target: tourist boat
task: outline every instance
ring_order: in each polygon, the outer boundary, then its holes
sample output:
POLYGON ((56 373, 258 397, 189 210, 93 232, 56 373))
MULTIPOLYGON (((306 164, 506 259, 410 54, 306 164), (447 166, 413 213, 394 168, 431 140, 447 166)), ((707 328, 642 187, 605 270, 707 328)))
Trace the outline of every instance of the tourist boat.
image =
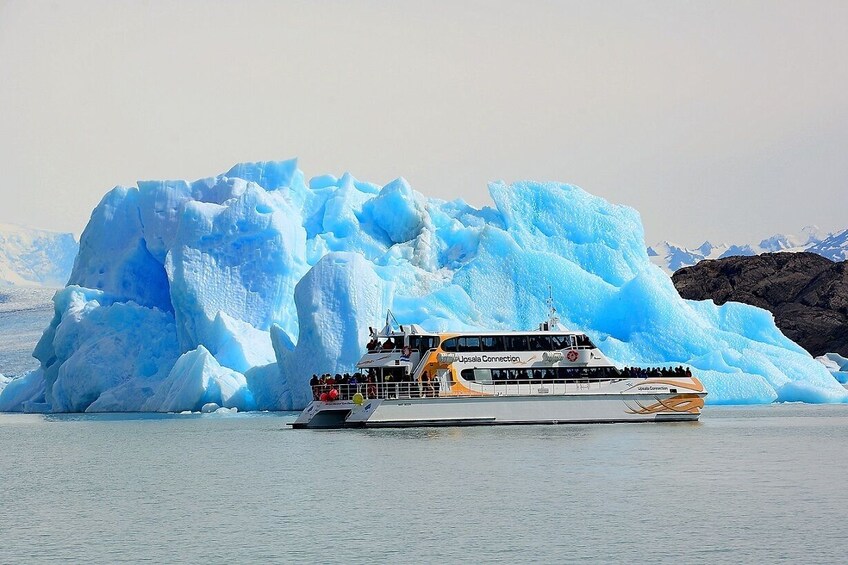
POLYGON ((416 325, 398 325, 389 311, 385 327, 379 332, 372 330, 370 343, 357 365, 360 372, 356 383, 323 385, 314 390, 316 399, 307 406, 291 426, 298 428, 387 427, 534 424, 694 421, 698 419, 707 393, 701 382, 690 374, 673 373, 646 378, 626 378, 583 333, 572 331, 555 331, 558 322, 553 315, 535 331, 439 333, 427 332, 416 325))

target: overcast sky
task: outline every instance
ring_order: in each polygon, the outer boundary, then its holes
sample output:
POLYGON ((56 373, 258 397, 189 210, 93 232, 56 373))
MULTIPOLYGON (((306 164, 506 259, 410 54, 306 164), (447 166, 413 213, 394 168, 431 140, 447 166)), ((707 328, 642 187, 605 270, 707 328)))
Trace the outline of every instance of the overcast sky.
POLYGON ((560 180, 640 210, 649 244, 662 238, 693 245, 704 241, 755 241, 778 232, 796 233, 810 223, 827 230, 848 227, 848 2, 587 2, 122 2, 0 2, 0 221, 79 233, 104 192, 118 184, 134 184, 137 179, 200 178, 223 172, 236 162, 298 157, 307 177, 351 171, 357 178, 383 184, 401 175, 423 194, 449 199, 460 196, 476 206, 488 203, 487 180, 560 180))

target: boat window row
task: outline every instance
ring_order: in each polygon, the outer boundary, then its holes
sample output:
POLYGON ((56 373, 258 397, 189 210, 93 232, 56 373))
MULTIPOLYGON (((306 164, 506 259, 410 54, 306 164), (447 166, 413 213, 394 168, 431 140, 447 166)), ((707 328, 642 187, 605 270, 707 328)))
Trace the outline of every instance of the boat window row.
MULTIPOLYGON (((374 336, 366 346, 367 352, 392 351, 404 347, 404 341, 403 336, 388 337, 381 343, 379 337, 374 336)), ((418 351, 422 354, 427 350, 436 348, 439 343, 439 338, 435 336, 409 336, 409 346, 412 351, 418 351)))
POLYGON ((436 348, 439 344, 439 338, 435 336, 417 336, 413 335, 409 337, 409 347, 413 350, 417 350, 424 351, 436 348))
POLYGON ((583 379, 611 379, 620 377, 618 370, 613 367, 586 367, 582 368, 560 367, 551 367, 539 369, 465 369, 460 372, 463 379, 484 384, 534 381, 543 382, 562 382, 583 379))
POLYGON ((571 335, 507 335, 485 336, 466 336, 451 338, 444 341, 442 345, 442 350, 448 352, 485 352, 508 351, 549 351, 570 348, 590 348, 594 347, 588 336, 581 334, 571 335))

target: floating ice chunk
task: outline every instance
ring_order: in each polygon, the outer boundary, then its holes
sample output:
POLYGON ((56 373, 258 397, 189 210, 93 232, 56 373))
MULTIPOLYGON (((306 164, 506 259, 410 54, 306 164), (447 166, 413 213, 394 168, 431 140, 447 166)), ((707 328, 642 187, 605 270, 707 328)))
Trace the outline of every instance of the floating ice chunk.
POLYGON ((83 235, 70 286, 55 296, 55 317, 34 350, 40 369, 8 383, 0 393, 0 410, 54 411, 107 410, 196 410, 209 401, 237 408, 301 409, 311 397, 307 381, 312 373, 353 371, 369 326, 381 326, 388 307, 402 324, 415 323, 434 331, 533 329, 547 314, 548 285, 564 327, 584 331, 619 365, 686 364, 705 380, 709 403, 792 401, 848 401, 848 393, 836 382, 848 361, 829 357, 842 371, 830 372, 777 330, 769 313, 746 305, 682 301, 668 278, 648 261, 639 214, 566 184, 525 182, 489 185, 494 206, 476 209, 459 200, 450 202, 424 198, 400 179, 382 188, 347 175, 312 178, 308 187, 295 161, 237 164, 228 173, 195 181, 151 181, 109 192, 94 211, 83 235))
POLYGON ((253 410, 256 406, 251 392, 248 388, 244 375, 221 366, 204 346, 200 346, 195 350, 185 353, 177 360, 166 379, 162 382, 155 394, 147 400, 143 409, 147 411, 170 412, 204 409, 210 403, 229 408, 235 407, 244 410, 253 410))
POLYGON ((840 371, 848 371, 848 358, 844 357, 837 353, 826 353, 825 357, 838 365, 840 371))
POLYGON ((815 358, 817 362, 818 360, 827 369, 832 372, 841 370, 841 367, 839 363, 826 355, 822 355, 815 358))
POLYGON ((21 377, 13 379, 8 379, 0 392, 0 412, 48 412, 50 407, 44 400, 45 384, 42 369, 36 369, 21 377))
POLYGON ((276 359, 269 332, 256 329, 247 322, 235 319, 223 312, 219 312, 213 325, 212 344, 215 357, 221 365, 240 372, 245 372, 251 368, 273 363, 276 359))
POLYGON ((220 407, 219 405, 213 402, 209 402, 211 403, 204 404, 201 408, 200 412, 205 414, 209 413, 213 413, 217 411, 220 407))

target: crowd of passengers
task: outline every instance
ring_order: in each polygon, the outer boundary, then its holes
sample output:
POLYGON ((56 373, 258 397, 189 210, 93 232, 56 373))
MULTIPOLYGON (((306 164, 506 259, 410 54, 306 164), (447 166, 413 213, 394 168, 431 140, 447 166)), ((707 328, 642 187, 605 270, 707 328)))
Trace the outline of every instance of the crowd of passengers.
POLYGON ((626 378, 655 378, 676 377, 680 378, 693 376, 691 370, 687 367, 677 366, 679 367, 640 368, 642 367, 625 367, 621 372, 622 376, 626 378))
POLYGON ((389 351, 394 350, 398 346, 392 338, 388 338, 381 344, 380 340, 376 337, 374 337, 367 343, 366 347, 367 351, 371 352, 376 351, 389 351))
MULTIPOLYGON (((615 368, 611 367, 583 368, 552 367, 545 369, 491 369, 491 380, 496 383, 509 382, 562 382, 579 379, 596 379, 600 380, 618 378, 619 374, 615 368)), ((467 380, 475 380, 474 370, 465 369, 461 375, 467 380)))
POLYGON ((463 370, 462 377, 467 380, 488 380, 489 374, 492 382, 497 383, 522 382, 547 382, 560 383, 584 379, 602 380, 624 378, 635 378, 692 377, 691 369, 680 367, 643 368, 635 367, 626 367, 620 371, 612 367, 586 367, 582 368, 560 367, 552 367, 544 369, 485 369, 481 370, 467 369, 463 370))
MULTIPOLYGON (((426 370, 417 382, 409 375, 405 373, 396 374, 386 373, 380 379, 372 369, 365 373, 324 374, 320 376, 313 374, 310 383, 314 400, 350 400, 358 392, 366 398, 380 398, 404 396, 421 397, 437 397, 439 393, 439 384, 435 376, 430 376, 426 370)), ((491 382, 496 383, 523 382, 563 382, 580 379, 595 379, 602 380, 620 378, 643 378, 692 377, 691 369, 679 366, 654 368, 626 367, 620 371, 612 367, 588 368, 573 368, 553 367, 545 369, 491 369, 491 382)), ((467 369, 462 372, 463 379, 475 381, 474 369, 467 369)))
POLYGON ((417 382, 413 380, 411 376, 404 373, 399 375, 386 374, 380 379, 372 369, 365 373, 324 374, 320 376, 313 374, 310 383, 314 400, 322 400, 322 395, 333 395, 332 400, 350 400, 357 392, 368 398, 381 398, 402 396, 425 397, 434 397, 438 396, 439 385, 435 376, 431 376, 425 370, 417 382))

